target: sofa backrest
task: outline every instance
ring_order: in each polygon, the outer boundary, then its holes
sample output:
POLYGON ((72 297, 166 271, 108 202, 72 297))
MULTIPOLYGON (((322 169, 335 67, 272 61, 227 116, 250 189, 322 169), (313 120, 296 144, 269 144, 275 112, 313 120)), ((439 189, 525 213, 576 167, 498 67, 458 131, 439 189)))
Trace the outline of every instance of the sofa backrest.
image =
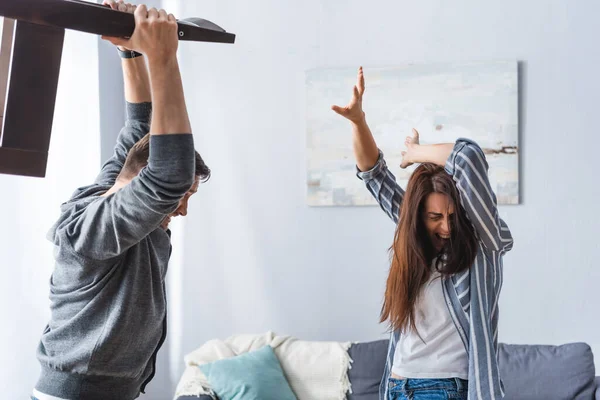
POLYGON ((594 399, 596 386, 595 381, 595 371, 593 355, 590 346, 584 343, 572 343, 559 346, 541 345, 517 345, 499 344, 499 361, 501 374, 505 388, 505 400, 569 399, 575 400, 584 399, 582 400, 594 399))
POLYGON ((384 370, 389 340, 380 340, 354 344, 347 350, 352 361, 351 367, 348 371, 348 376, 351 383, 352 393, 348 395, 348 400, 378 400, 378 389, 384 370))
MULTIPOLYGON (((505 400, 536 400, 543 399, 594 400, 597 386, 592 350, 586 343, 572 343, 559 346, 533 345, 517 345, 499 344, 499 359, 500 369, 505 388, 505 400)), ((388 345, 388 340, 379 340, 371 342, 357 343, 350 346, 349 353, 353 363, 348 373, 352 386, 353 393, 349 394, 348 400, 378 400, 378 389, 385 363, 388 345)))

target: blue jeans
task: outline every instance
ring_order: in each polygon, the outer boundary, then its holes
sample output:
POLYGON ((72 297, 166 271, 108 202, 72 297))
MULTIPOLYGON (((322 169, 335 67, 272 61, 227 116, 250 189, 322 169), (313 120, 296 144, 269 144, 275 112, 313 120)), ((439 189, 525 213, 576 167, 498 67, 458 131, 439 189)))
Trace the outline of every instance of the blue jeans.
POLYGON ((388 400, 445 400, 454 399, 467 400, 467 395, 468 381, 459 378, 439 379, 403 379, 389 378, 388 392, 388 400))

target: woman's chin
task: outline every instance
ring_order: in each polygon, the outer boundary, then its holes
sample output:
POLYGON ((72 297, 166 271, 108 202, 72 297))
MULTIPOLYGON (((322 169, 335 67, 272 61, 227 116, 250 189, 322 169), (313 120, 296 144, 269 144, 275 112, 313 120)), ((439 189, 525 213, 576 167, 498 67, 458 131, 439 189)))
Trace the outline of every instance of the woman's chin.
POLYGON ((440 238, 436 235, 435 234, 432 238, 432 244, 434 248, 438 253, 442 251, 448 245, 448 241, 449 240, 440 238))

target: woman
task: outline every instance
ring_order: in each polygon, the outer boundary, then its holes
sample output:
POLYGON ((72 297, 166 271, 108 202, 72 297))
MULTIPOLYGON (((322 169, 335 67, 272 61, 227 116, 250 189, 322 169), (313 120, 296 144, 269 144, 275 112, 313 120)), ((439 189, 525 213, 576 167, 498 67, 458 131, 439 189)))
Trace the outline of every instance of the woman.
POLYGON ((504 395, 497 361, 498 301, 502 280, 502 256, 512 248, 513 241, 507 225, 499 218, 494 195, 487 176, 488 166, 483 152, 477 144, 467 139, 460 139, 451 144, 420 145, 418 132, 413 129, 413 135, 406 138, 401 167, 405 168, 414 163, 420 163, 410 178, 405 192, 397 183, 393 174, 389 171, 369 129, 362 107, 362 98, 365 89, 363 71, 360 67, 351 102, 346 107, 332 106, 333 110, 352 122, 353 144, 359 177, 397 227, 391 251, 391 264, 380 320, 389 322, 392 332, 384 374, 380 387, 380 400, 409 399, 501 399, 504 395))

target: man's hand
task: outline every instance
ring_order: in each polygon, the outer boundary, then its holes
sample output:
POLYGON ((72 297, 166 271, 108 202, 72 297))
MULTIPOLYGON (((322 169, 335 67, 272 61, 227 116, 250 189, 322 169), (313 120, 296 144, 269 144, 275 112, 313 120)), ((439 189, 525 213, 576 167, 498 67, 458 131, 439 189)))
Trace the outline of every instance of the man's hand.
POLYGON ((365 89, 365 83, 364 79, 363 70, 361 66, 358 71, 357 78, 357 82, 353 89, 353 93, 352 98, 347 106, 343 107, 335 105, 331 106, 332 110, 353 122, 357 124, 364 121, 365 114, 362 109, 362 97, 364 93, 365 89))
MULTIPOLYGON (((136 26, 131 38, 103 37, 102 38, 109 41, 115 45, 142 53, 146 55, 150 61, 157 60, 164 60, 175 56, 178 47, 177 24, 175 17, 171 14, 167 14, 165 10, 158 10, 155 8, 147 9, 146 5, 138 5, 134 12, 136 26)), ((120 8, 122 3, 116 3, 120 8)), ((104 0, 109 2, 114 0, 104 0)))
MULTIPOLYGON (((129 3, 124 3, 123 0, 119 0, 118 2, 114 0, 103 0, 103 5, 108 6, 112 9, 115 10, 132 14, 135 12, 136 6, 129 3)), ((122 46, 116 46, 123 51, 128 50, 132 50, 122 46)), ((109 37, 102 37, 102 38, 110 41, 109 37)))
POLYGON ((405 145, 407 150, 401 152, 402 156, 402 162, 400 167, 404 169, 413 164, 416 160, 415 154, 420 145, 419 140, 419 134, 417 130, 413 128, 412 131, 412 136, 407 136, 405 141, 405 145))

